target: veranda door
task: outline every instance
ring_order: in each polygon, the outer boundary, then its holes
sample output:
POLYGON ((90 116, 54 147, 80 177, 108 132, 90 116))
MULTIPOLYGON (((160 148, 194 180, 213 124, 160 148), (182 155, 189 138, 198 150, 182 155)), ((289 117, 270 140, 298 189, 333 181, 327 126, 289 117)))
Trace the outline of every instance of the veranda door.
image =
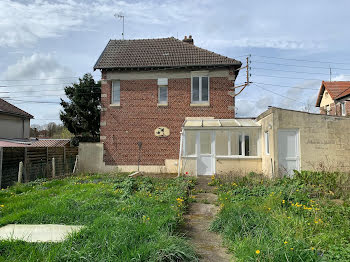
POLYGON ((198 154, 197 161, 197 175, 211 175, 214 173, 213 160, 213 132, 211 131, 199 131, 197 135, 198 154))

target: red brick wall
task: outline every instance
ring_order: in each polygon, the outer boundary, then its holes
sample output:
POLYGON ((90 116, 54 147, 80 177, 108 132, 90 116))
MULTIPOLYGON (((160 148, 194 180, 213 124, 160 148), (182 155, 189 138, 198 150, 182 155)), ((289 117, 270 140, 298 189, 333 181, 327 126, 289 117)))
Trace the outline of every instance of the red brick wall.
POLYGON ((191 79, 168 79, 168 107, 157 107, 158 95, 158 87, 156 79, 146 80, 121 80, 121 100, 120 107, 110 107, 111 95, 111 81, 107 81, 107 83, 102 85, 102 94, 107 94, 107 97, 102 97, 102 107, 107 109, 101 113, 101 122, 106 122, 106 126, 101 126, 101 136, 105 136, 104 145, 105 152, 104 157, 106 164, 117 165, 136 165, 138 161, 138 147, 137 142, 142 140, 141 165, 164 165, 164 159, 177 159, 179 147, 181 127, 186 117, 204 117, 227 118, 234 118, 235 115, 233 110, 229 110, 228 107, 234 105, 234 99, 228 95, 229 88, 233 82, 224 77, 210 77, 210 107, 190 107, 191 97, 191 79), (164 126, 170 129, 170 136, 163 138, 155 137, 154 130, 159 126, 164 126))

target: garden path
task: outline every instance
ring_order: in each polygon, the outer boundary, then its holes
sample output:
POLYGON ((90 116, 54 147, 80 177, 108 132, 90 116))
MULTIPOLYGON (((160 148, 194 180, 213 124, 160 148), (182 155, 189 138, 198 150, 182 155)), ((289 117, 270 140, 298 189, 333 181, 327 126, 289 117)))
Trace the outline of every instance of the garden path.
POLYGON ((199 192, 196 196, 196 202, 190 204, 188 213, 185 217, 186 226, 185 229, 186 233, 194 247, 196 252, 200 255, 200 261, 223 262, 232 261, 231 256, 227 253, 227 249, 222 246, 222 240, 220 236, 214 232, 208 231, 211 223, 219 209, 215 204, 218 196, 213 193, 213 187, 209 186, 208 184, 211 180, 210 176, 199 176, 197 180, 198 183, 194 189, 199 192))

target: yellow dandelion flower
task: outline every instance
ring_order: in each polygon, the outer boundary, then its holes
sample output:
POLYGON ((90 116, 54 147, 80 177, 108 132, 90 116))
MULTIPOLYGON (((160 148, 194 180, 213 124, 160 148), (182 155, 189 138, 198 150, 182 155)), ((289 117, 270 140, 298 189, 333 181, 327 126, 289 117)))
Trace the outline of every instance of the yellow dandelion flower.
POLYGON ((290 250, 294 250, 294 248, 290 248, 290 250))
POLYGON ((285 202, 285 200, 282 200, 283 205, 285 202))
POLYGON ((260 254, 260 250, 256 250, 255 252, 256 254, 260 254))
POLYGON ((284 241, 285 246, 287 244, 289 243, 286 241, 284 241))
POLYGON ((0 207, 4 207, 3 203, 1 206, 0 204, 0 207))
POLYGON ((315 248, 313 247, 311 247, 311 250, 315 250, 315 248))

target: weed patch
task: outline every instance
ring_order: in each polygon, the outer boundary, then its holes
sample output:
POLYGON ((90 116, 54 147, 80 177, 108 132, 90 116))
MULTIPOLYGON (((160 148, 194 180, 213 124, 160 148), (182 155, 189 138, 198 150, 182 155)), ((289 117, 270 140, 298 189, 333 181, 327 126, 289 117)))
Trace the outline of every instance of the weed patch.
POLYGON ((0 192, 0 226, 11 223, 28 224, 60 224, 81 225, 85 226, 79 233, 75 233, 62 243, 28 243, 21 241, 0 241, 0 261, 197 261, 195 254, 185 239, 176 232, 183 219, 183 214, 187 208, 189 188, 194 186, 193 179, 180 178, 176 179, 135 178, 119 175, 107 175, 95 174, 48 181, 42 180, 26 184, 17 185, 0 192))
POLYGON ((211 226, 212 230, 219 232, 223 235, 227 245, 238 261, 350 261, 350 204, 347 192, 338 188, 339 184, 347 179, 344 174, 333 174, 313 172, 296 173, 294 178, 287 178, 268 180, 259 175, 252 173, 246 177, 222 178, 213 178, 211 182, 216 188, 219 195, 220 211, 216 219, 211 226), (341 199, 336 204, 333 199, 341 199))

